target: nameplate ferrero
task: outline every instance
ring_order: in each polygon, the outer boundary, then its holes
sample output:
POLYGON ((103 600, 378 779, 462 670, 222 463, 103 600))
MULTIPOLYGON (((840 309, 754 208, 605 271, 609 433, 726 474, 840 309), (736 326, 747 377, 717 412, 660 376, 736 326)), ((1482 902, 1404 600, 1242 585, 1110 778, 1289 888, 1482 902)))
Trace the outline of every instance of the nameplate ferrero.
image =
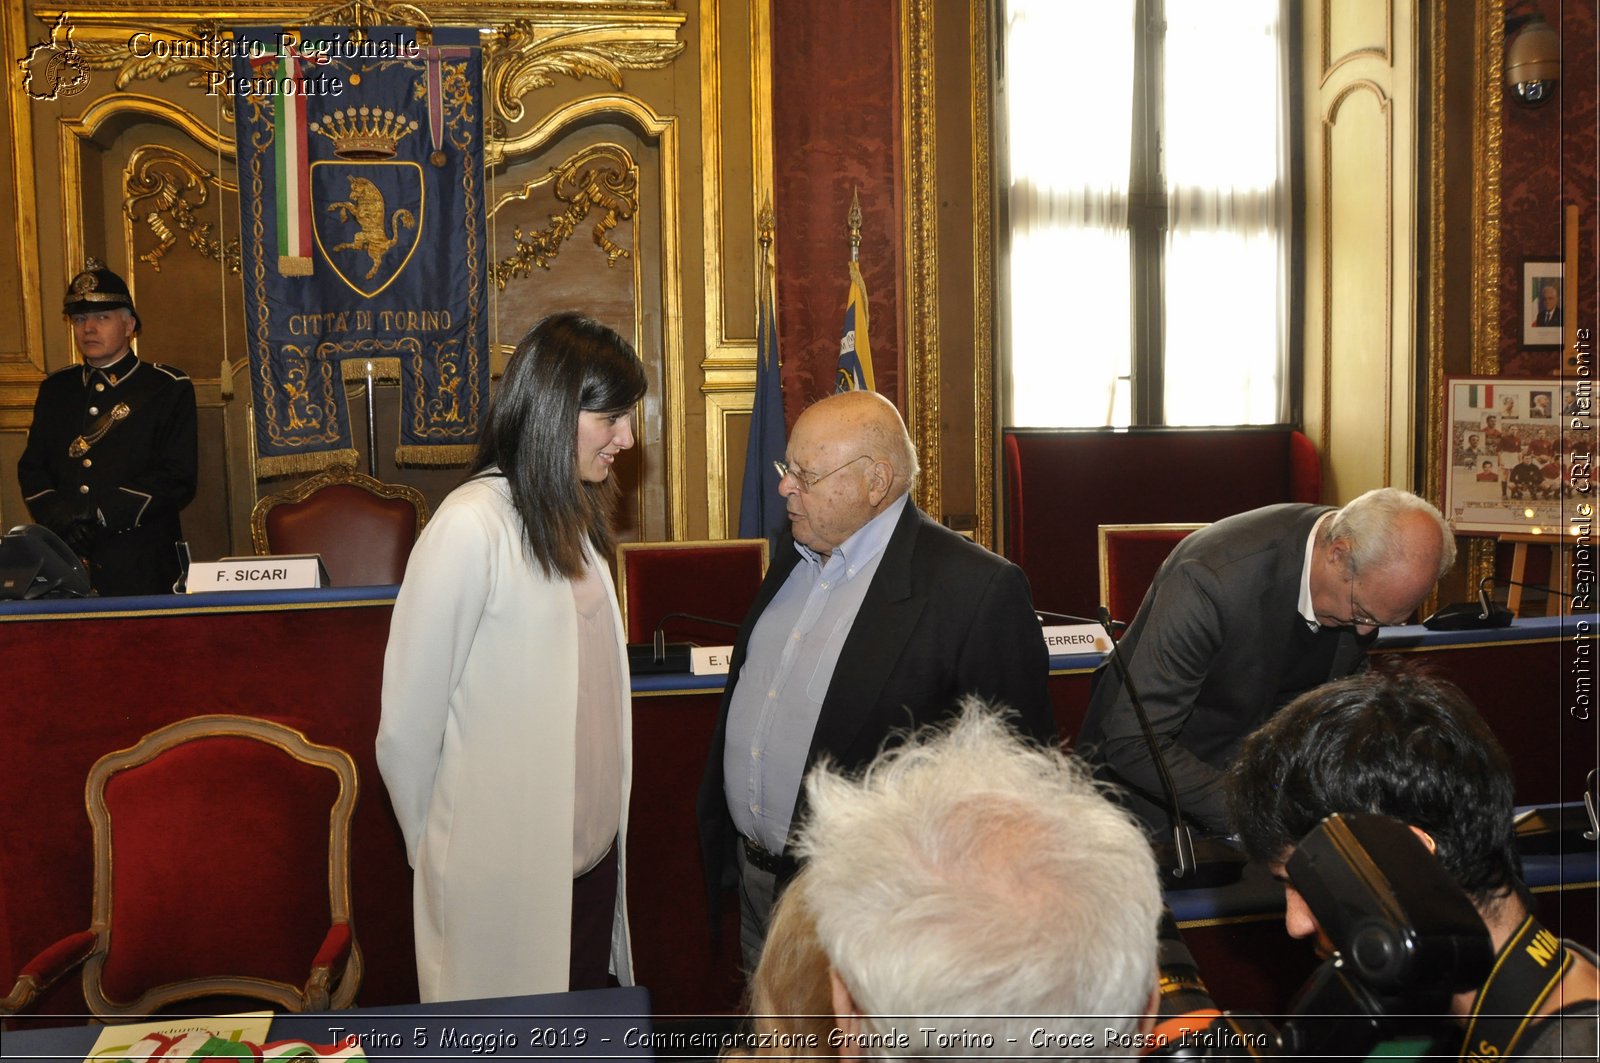
POLYGON ((1111 643, 1103 628, 1092 624, 1047 626, 1042 629, 1048 652, 1052 655, 1100 653, 1110 652, 1111 643))
POLYGON ((287 589, 314 589, 325 585, 322 562, 318 555, 279 555, 241 558, 227 558, 213 562, 194 562, 190 565, 186 586, 188 593, 203 593, 221 591, 287 589))

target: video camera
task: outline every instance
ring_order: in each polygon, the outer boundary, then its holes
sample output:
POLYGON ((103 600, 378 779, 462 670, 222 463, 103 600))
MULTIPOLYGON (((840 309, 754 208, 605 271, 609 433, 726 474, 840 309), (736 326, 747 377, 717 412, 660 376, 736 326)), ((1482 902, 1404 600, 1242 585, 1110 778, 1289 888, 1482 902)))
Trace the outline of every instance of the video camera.
POLYGON ((1285 868, 1334 950, 1296 995, 1281 1030, 1255 1015, 1222 1012, 1216 1008, 1170 915, 1163 919, 1161 939, 1161 1019, 1156 1028, 1165 1043, 1149 1055, 1172 1059, 1365 1058, 1380 1045, 1403 1056, 1412 1045, 1421 1056, 1448 1023, 1447 1007, 1450 995, 1481 986, 1494 959, 1488 931, 1470 900, 1410 828, 1386 816, 1331 815, 1302 839, 1285 868))

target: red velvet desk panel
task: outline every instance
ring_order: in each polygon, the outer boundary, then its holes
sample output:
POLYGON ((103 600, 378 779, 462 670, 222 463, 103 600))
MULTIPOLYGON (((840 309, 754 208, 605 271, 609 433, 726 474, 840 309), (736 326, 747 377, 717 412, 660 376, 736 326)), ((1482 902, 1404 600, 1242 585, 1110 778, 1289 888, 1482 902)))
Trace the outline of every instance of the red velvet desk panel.
MULTIPOLYGON (((410 871, 372 755, 391 599, 376 589, 367 596, 250 608, 216 604, 180 614, 153 610, 34 618, 0 605, 0 665, 5 669, 0 779, 6 827, 0 850, 0 980, 7 982, 37 950, 88 924, 93 866, 82 782, 95 759, 170 721, 204 712, 237 712, 280 720, 353 754, 363 775, 354 838, 354 898, 357 932, 368 959, 360 1003, 366 1006, 413 1001, 415 990, 410 914, 410 871)), ((736 900, 724 906, 720 943, 712 945, 693 808, 720 694, 719 678, 642 677, 634 682, 635 774, 629 849, 629 888, 637 973, 660 1015, 727 1011, 738 1005, 736 900)), ((1594 760, 1594 726, 1565 714, 1572 650, 1558 634, 1472 647, 1391 655, 1431 665, 1462 684, 1488 714, 1519 769, 1519 802, 1543 804, 1569 798, 1594 760)), ((1190 941, 1213 990, 1226 1006, 1274 1010, 1273 992, 1293 990, 1279 921, 1269 913, 1241 925, 1213 924, 1190 941)), ((1059 659, 1049 684, 1063 736, 1074 734, 1085 710, 1093 661, 1059 659)), ((82 1012, 78 981, 72 978, 43 1002, 42 1012, 82 1012)))
POLYGON ((657 1015, 724 1013, 738 1009, 744 982, 740 973, 738 902, 733 891, 724 891, 719 934, 713 938, 700 855, 695 805, 721 697, 721 677, 705 677, 714 680, 714 689, 697 692, 643 691, 636 679, 633 702, 634 772, 628 843, 628 897, 636 976, 648 989, 657 1015))
MULTIPOLYGON (((231 712, 274 719, 304 731, 312 740, 347 750, 358 763, 361 791, 353 832, 353 911, 367 966, 360 1006, 408 1003, 416 999, 411 912, 411 871, 373 755, 393 588, 344 592, 276 592, 275 605, 236 605, 246 596, 222 594, 199 599, 127 599, 82 605, 0 605, 0 666, 5 677, 0 753, 0 806, 7 810, 0 852, 0 979, 7 990, 19 968, 39 950, 90 923, 93 860, 82 785, 93 762, 171 721, 202 713, 231 712)), ((712 945, 693 809, 723 682, 671 677, 672 692, 635 698, 635 770, 629 848, 629 890, 637 975, 661 1014, 734 1010, 741 992, 736 905, 723 912, 724 934, 712 945)), ((82 1014, 81 981, 74 974, 37 1004, 34 1014, 82 1014)))
MULTIPOLYGON (((359 1004, 371 1006, 415 1000, 416 988, 410 910, 410 873, 401 836, 373 761, 382 664, 394 591, 319 593, 324 599, 268 606, 236 604, 243 596, 229 594, 207 599, 127 599, 78 605, 79 612, 38 614, 0 606, 0 660, 4 669, 4 741, 0 748, 0 804, 6 811, 4 844, 0 844, 0 976, 7 988, 21 965, 47 945, 90 924, 92 885, 91 831, 85 809, 84 782, 91 765, 103 754, 130 746, 149 731, 191 715, 222 712, 264 717, 295 727, 314 741, 347 750, 359 765, 360 793, 351 839, 354 926, 367 963, 359 1004)), ((36 1013, 82 1013, 81 981, 73 974, 34 1009, 36 1013)))

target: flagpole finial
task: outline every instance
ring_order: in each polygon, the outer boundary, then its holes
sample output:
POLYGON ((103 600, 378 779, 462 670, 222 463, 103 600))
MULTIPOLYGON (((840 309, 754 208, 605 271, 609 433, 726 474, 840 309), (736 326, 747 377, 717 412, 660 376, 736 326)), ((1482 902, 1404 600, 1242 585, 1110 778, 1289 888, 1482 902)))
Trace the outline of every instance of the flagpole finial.
POLYGON ((847 216, 851 249, 851 262, 858 261, 862 232, 862 214, 859 199, 859 190, 857 186, 852 195, 852 203, 847 216))
POLYGON ((764 253, 770 248, 774 240, 775 224, 775 215, 769 198, 764 201, 761 209, 758 214, 758 240, 764 253))

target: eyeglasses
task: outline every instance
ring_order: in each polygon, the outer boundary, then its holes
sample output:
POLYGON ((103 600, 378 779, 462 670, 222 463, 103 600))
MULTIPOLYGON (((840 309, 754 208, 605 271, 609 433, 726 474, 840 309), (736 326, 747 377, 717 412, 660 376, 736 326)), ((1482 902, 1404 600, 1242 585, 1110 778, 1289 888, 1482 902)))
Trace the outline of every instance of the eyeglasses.
POLYGON ((781 460, 775 460, 773 464, 780 476, 780 480, 785 477, 793 477, 802 492, 807 493, 823 480, 846 467, 862 459, 870 459, 870 455, 862 454, 825 473, 819 475, 811 476, 796 469, 786 462, 781 460))
POLYGON ((1386 626, 1395 626, 1395 622, 1379 620, 1367 614, 1363 607, 1359 606, 1354 597, 1354 581, 1352 577, 1349 581, 1350 587, 1350 597, 1349 616, 1343 619, 1333 616, 1327 618, 1334 622, 1329 626, 1354 628, 1361 627, 1379 628, 1386 626))

